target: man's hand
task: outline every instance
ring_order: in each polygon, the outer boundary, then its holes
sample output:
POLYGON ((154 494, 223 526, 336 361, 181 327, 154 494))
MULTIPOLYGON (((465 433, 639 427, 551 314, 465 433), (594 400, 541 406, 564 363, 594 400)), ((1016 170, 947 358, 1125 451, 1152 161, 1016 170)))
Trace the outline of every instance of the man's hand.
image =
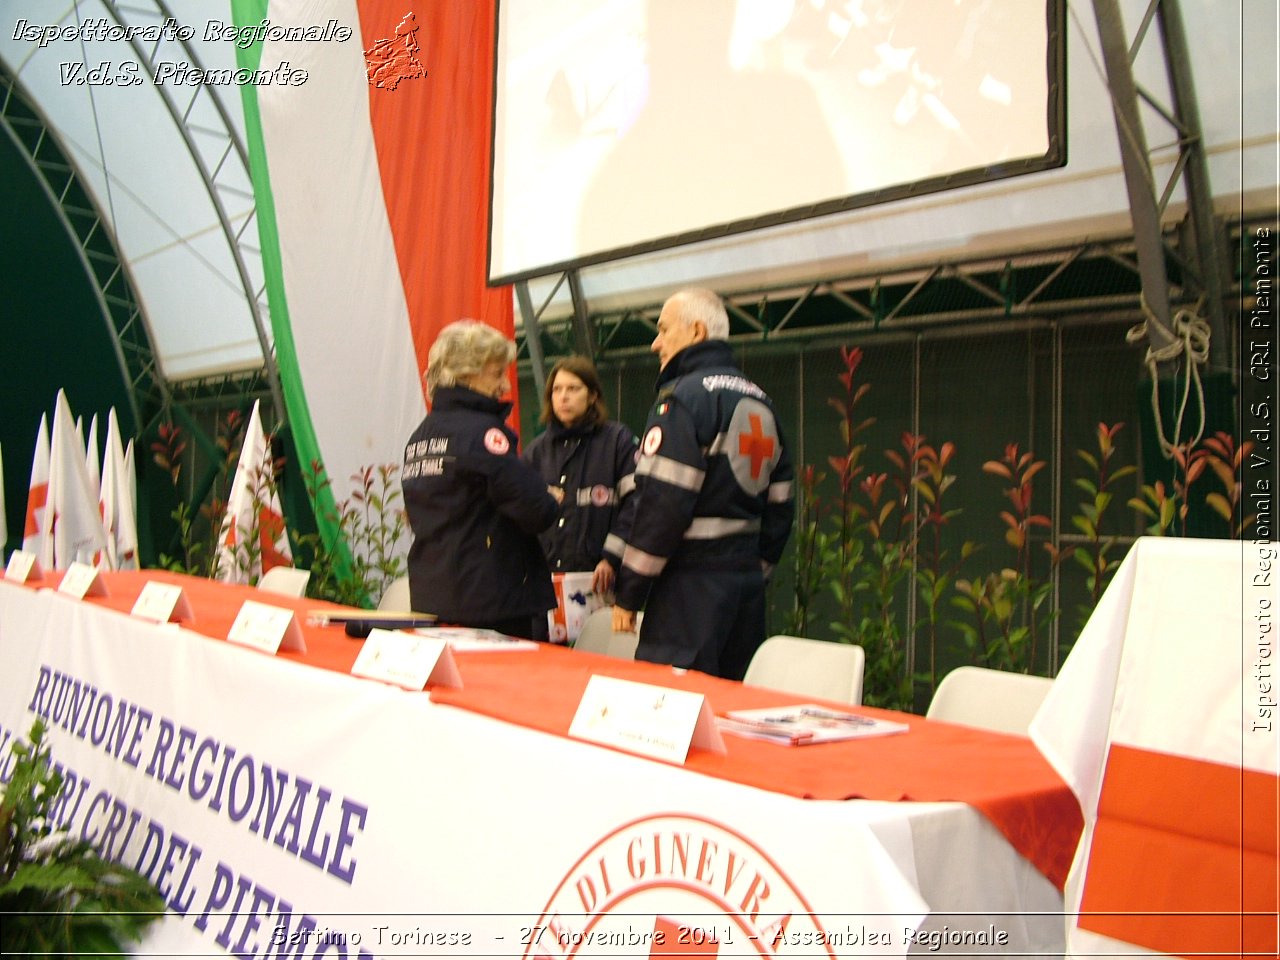
POLYGON ((551 494, 558 504, 563 504, 565 496, 564 489, 558 486, 550 485, 547 487, 548 493, 551 494))
POLYGON ((615 604, 612 609, 612 632, 636 633, 636 623, 637 615, 635 611, 627 610, 615 604))
POLYGON ((607 559, 601 559, 593 572, 592 589, 599 596, 603 596, 612 591, 615 579, 615 574, 613 568, 607 559))

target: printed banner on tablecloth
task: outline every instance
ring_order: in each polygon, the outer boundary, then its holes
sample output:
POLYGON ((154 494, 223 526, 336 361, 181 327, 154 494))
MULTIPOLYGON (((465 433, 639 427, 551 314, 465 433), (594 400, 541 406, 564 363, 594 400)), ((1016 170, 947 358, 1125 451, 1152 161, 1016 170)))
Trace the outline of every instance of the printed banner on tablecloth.
POLYGON ((53 813, 59 827, 146 873, 158 884, 172 914, 143 943, 142 955, 232 953, 247 957, 386 956, 442 952, 450 956, 565 957, 578 953, 628 957, 708 951, 784 956, 904 956, 926 907, 899 865, 914 862, 908 841, 892 857, 852 805, 813 803, 758 791, 434 704, 426 696, 266 656, 171 625, 160 626, 60 596, 0 583, 0 732, 5 758, 38 716, 49 724, 53 758, 67 781, 53 813))

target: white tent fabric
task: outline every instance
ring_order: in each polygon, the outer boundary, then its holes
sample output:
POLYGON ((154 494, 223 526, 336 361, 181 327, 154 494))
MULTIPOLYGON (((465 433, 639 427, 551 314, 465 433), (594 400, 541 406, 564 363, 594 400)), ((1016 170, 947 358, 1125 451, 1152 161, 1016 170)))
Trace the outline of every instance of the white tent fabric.
MULTIPOLYGON (((218 133, 224 112, 240 145, 245 144, 245 101, 236 85, 153 84, 150 61, 229 70, 236 68, 236 41, 221 31, 234 25, 231 0, 136 0, 126 6, 110 0, 5 0, 8 26, 0 32, 0 58, 37 106, 79 170, 114 236, 140 300, 162 376, 172 381, 261 369, 273 349, 253 190, 240 149, 218 133), (156 43, 134 45, 118 36, 119 25, 169 27, 156 43), (113 83, 83 83, 95 68, 119 78, 113 83), (191 30, 189 39, 179 44, 169 17, 191 30), (181 111, 172 115, 163 93, 172 94, 181 111)), ((1130 216, 1094 12, 1088 0, 1066 0, 1068 162, 1064 168, 675 248, 580 270, 581 290, 593 310, 657 305, 675 287, 698 283, 727 293, 790 286, 882 270, 928 266, 951 258, 999 257, 1129 232, 1130 216)), ((1269 0, 1182 0, 1214 197, 1223 216, 1276 208, 1279 125, 1274 107, 1278 10, 1269 0)), ((306 405, 337 500, 348 494, 348 476, 355 466, 398 461, 406 427, 420 414, 416 370, 404 369, 408 351, 386 339, 360 355, 377 357, 380 371, 357 379, 393 395, 374 412, 354 411, 343 394, 352 379, 326 369, 336 386, 332 397, 310 391, 306 405), (365 418, 353 431, 352 416, 365 418)), ((323 283, 303 280, 289 296, 344 308, 362 285, 385 299, 396 272, 393 252, 375 247, 332 259, 323 269, 342 273, 323 283)), ((1135 64, 1139 84, 1166 103, 1168 82, 1158 44, 1148 40, 1135 64)), ((1157 185, 1163 185, 1177 156, 1168 126, 1144 105, 1149 140, 1161 161, 1157 185)), ((543 321, 571 313, 568 286, 549 276, 530 283, 534 304, 550 300, 543 321)), ((330 326, 287 330, 300 357, 319 340, 343 335, 330 326)), ((323 184, 274 184, 275 193, 323 207, 323 184)), ((267 4, 260 9, 312 13, 355 10, 352 2, 267 4)), ((315 157, 331 156, 351 116, 323 127, 329 143, 316 145, 315 157)), ((1147 0, 1121 0, 1122 15, 1130 31, 1142 20, 1147 0)), ((1168 219, 1182 217, 1180 189, 1171 197, 1168 219)), ((338 102, 358 104, 363 87, 338 102)))
MULTIPOLYGON (((161 371, 171 381, 263 366, 263 354, 242 283, 201 174, 147 70, 128 41, 91 32, 96 25, 117 23, 103 0, 50 3, 37 0, 5 0, 0 55, 55 132, 110 225, 141 302, 161 371), (23 30, 73 27, 78 23, 90 28, 89 39, 28 40, 23 30), (88 83, 89 71, 100 67, 119 82, 88 83), (71 72, 83 63, 86 73, 71 72)), ((233 43, 202 40, 205 22, 231 20, 227 0, 182 0, 173 11, 177 19, 199 25, 190 44, 206 67, 234 67, 235 49, 233 43)), ((221 125, 209 96, 221 97, 234 123, 242 123, 237 87, 204 87, 185 120, 197 146, 216 166, 222 143, 208 133, 221 125)), ((242 228, 253 207, 251 185, 232 155, 218 166, 221 196, 236 229, 242 228)), ((130 24, 164 23, 158 4, 144 2, 126 6, 130 24)), ((261 266, 250 257, 252 290, 261 289, 261 266)), ((181 86, 176 93, 185 102, 197 88, 181 86)))
MULTIPOLYGON (((121 41, 34 41, 17 38, 17 23, 41 27, 112 18, 103 0, 51 3, 40 0, 6 0, 7 28, 0 32, 0 56, 35 100, 82 170, 101 208, 107 212, 145 308, 161 369, 171 380, 262 366, 263 356, 249 306, 203 181, 173 120, 149 80, 132 87, 63 83, 64 62, 116 66, 137 56, 121 41)), ((1069 0, 1067 18, 1068 164, 1062 169, 659 252, 581 270, 582 291, 595 309, 652 304, 677 285, 698 282, 724 291, 796 283, 952 257, 1063 243, 1129 229, 1128 206, 1091 3, 1069 0)), ((1181 0, 1214 192, 1224 213, 1275 205, 1277 120, 1274 108, 1277 8, 1266 0, 1181 0)), ((206 68, 235 67, 235 45, 226 39, 204 40, 206 23, 232 23, 229 0, 187 0, 169 5, 177 21, 197 27, 189 46, 206 68)), ((207 87, 185 122, 192 129, 219 127, 207 95, 219 96, 240 133, 244 118, 235 86, 207 87)), ((1165 70, 1154 43, 1147 43, 1135 65, 1140 84, 1167 101, 1165 70)), ((253 206, 247 177, 233 190, 220 190, 236 230, 244 226, 253 206)), ((149 1, 128 5, 130 23, 159 23, 165 19, 159 5, 149 1)), ((1122 0, 1122 14, 1130 31, 1141 21, 1147 0, 1122 0)), ((544 319, 569 313, 568 291, 555 295, 544 319)), ((556 280, 550 277, 530 284, 535 304, 543 302, 556 280)), ((242 175, 230 156, 218 176, 232 184, 242 175)), ((261 290, 261 268, 250 255, 251 287, 261 290)), ((1150 130, 1168 129, 1144 107, 1150 130)), ((1165 148, 1165 176, 1176 154, 1165 148)), ((1179 215, 1177 193, 1169 214, 1179 215)))

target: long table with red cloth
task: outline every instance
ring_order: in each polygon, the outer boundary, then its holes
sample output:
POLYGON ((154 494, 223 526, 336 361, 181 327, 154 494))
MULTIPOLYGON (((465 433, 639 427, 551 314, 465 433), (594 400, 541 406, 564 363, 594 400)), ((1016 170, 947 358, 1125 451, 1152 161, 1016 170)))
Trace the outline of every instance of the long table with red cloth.
MULTIPOLYGON (((997 855, 961 845, 933 856, 920 848, 920 837, 943 839, 968 809, 978 811, 989 827, 970 827, 983 843, 1008 844, 1028 869, 1013 887, 1040 884, 1057 894, 1076 849, 1082 821, 1075 797, 1027 738, 1004 735, 861 707, 866 714, 906 721, 911 729, 903 735, 794 748, 727 735, 725 755, 692 748, 682 771, 794 799, 796 818, 834 803, 834 809, 865 811, 886 837, 893 830, 884 825, 898 819, 916 839, 908 872, 946 871, 932 882, 933 889, 965 889, 967 876, 1001 861, 997 855), (958 848, 991 862, 953 862, 958 848)), ((605 675, 703 694, 716 712, 794 703, 794 696, 669 667, 615 659, 549 646, 530 651, 454 654, 464 683, 460 688, 433 687, 428 693, 385 692, 429 702, 432 711, 462 711, 500 724, 499 730, 535 731, 563 740, 590 676, 605 675)), ((264 656, 224 641, 244 601, 253 600, 295 610, 306 641, 306 653, 280 653, 269 660, 304 668, 291 678, 320 670, 348 675, 361 646, 338 626, 316 626, 308 618, 318 610, 343 608, 161 571, 103 573, 108 596, 76 601, 57 595, 58 603, 74 603, 127 616, 147 581, 180 584, 195 614, 181 629, 254 657, 264 656)), ((665 770, 671 765, 569 740, 576 755, 614 755, 631 770, 665 770)), ((994 919, 1044 908, 1043 890, 1026 902, 1005 899, 980 908, 994 919)), ((59 575, 49 575, 18 590, 53 592, 59 575)), ((938 915, 964 912, 951 904, 927 904, 938 915)), ((665 795, 656 809, 680 807, 665 795)), ((384 687, 371 681, 343 678, 366 687, 384 687)), ((173 626, 134 625, 162 633, 173 626)), ((13 642, 0 618, 2 642, 13 642)), ((961 842, 952 837, 941 840, 943 847, 961 842)), ((572 775, 563 789, 574 794, 572 775)), ((580 879, 579 902, 586 904, 580 879)), ((930 886, 917 876, 921 891, 930 886)), ((974 913, 972 900, 963 909, 974 913)))

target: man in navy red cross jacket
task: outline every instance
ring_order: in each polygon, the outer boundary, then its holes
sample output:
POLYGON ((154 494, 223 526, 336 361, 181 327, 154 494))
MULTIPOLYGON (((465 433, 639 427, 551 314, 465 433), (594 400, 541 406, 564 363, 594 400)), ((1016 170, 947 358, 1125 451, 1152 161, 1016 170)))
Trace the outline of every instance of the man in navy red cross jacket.
POLYGON ((636 611, 645 610, 635 657, 739 680, 765 636, 765 584, 789 537, 794 514, 792 462, 770 398, 735 365, 727 339, 729 322, 723 301, 709 290, 691 289, 678 292, 664 303, 652 349, 660 358, 657 400, 647 421, 635 474, 635 490, 624 509, 621 525, 624 543, 612 621, 616 631, 635 631, 636 611))

